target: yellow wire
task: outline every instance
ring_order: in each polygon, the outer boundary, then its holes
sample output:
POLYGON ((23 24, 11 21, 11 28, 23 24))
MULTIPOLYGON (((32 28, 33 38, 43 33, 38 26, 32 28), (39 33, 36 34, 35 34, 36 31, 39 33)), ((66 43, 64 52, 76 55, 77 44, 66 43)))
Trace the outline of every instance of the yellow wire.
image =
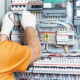
POLYGON ((62 53, 66 53, 68 46, 66 46, 65 51, 62 53))

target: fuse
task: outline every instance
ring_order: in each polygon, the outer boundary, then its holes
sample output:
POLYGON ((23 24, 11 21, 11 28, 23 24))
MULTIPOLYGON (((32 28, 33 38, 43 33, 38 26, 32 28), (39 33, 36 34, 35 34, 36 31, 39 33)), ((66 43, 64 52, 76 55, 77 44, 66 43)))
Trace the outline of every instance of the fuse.
POLYGON ((11 8, 11 10, 14 10, 14 5, 12 5, 11 8))
POLYGON ((19 10, 23 10, 23 9, 22 5, 19 5, 19 10))

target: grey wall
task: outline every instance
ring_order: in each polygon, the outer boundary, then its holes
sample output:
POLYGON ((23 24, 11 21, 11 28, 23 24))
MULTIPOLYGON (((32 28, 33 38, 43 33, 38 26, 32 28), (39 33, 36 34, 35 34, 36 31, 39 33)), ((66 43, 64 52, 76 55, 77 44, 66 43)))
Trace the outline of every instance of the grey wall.
POLYGON ((0 28, 1 26, 2 20, 5 14, 5 0, 0 0, 0 28))

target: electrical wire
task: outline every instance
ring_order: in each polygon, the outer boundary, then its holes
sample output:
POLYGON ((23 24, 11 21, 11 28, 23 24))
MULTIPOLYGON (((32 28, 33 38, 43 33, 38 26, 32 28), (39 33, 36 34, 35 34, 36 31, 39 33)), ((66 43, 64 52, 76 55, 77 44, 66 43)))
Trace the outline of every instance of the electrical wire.
MULTIPOLYGON (((34 64, 32 64, 30 65, 29 66, 27 70, 29 70, 30 67, 33 67, 32 71, 31 72, 32 75, 34 69, 34 64)), ((31 80, 31 76, 30 79, 28 80, 31 80)))
POLYGON ((66 53, 66 52, 68 48, 68 46, 66 46, 65 49, 66 50, 62 53, 66 53))
POLYGON ((79 57, 80 55, 80 50, 76 53, 70 53, 70 48, 72 47, 69 47, 69 50, 67 50, 68 46, 66 46, 65 53, 66 53, 68 54, 64 54, 60 52, 61 53, 57 53, 59 54, 66 57, 70 56, 75 57, 79 57))
POLYGON ((57 52, 53 50, 49 50, 48 45, 49 44, 46 44, 46 48, 47 52, 57 52))
POLYGON ((55 45, 55 47, 59 47, 59 48, 63 46, 57 45, 55 45))
POLYGON ((80 56, 80 50, 76 53, 70 53, 70 49, 72 46, 71 47, 70 45, 69 50, 66 51, 67 55, 70 56, 80 56))
POLYGON ((42 52, 45 48, 45 45, 46 44, 42 45, 42 52))
POLYGON ((74 31, 74 26, 71 22, 70 24, 71 26, 74 31))
POLYGON ((47 58, 52 57, 62 57, 60 56, 65 57, 80 57, 80 55, 78 56, 79 55, 75 56, 65 55, 66 56, 60 55, 59 56, 57 52, 56 54, 48 55, 47 54, 47 58))
POLYGON ((66 26, 68 30, 70 30, 69 26, 66 24, 60 21, 46 21, 42 23, 48 24, 52 23, 55 24, 53 23, 60 24, 66 26))
POLYGON ((48 45, 47 43, 46 48, 47 52, 49 52, 48 45))
POLYGON ((52 55, 48 55, 47 59, 48 58, 53 56, 54 57, 61 57, 61 55, 58 55, 54 54, 52 55))
MULTIPOLYGON (((56 51, 56 54, 53 53, 51 55, 49 53, 48 54, 42 54, 44 56, 46 55, 48 59, 49 57, 60 57, 63 56, 63 57, 80 57, 80 55, 75 55, 75 53, 71 53, 72 55, 68 55, 68 54, 63 54, 64 53, 58 52, 56 51), (74 54, 74 55, 73 55, 74 54)), ((66 48, 65 48, 65 52, 67 52, 67 49, 68 49, 68 45, 66 46, 66 48)), ((70 49, 72 46, 70 46, 68 51, 70 52, 70 49)))
POLYGON ((48 56, 54 56, 54 57, 58 57, 58 56, 60 57, 60 56, 63 56, 63 57, 79 57, 80 56, 80 53, 79 52, 80 52, 80 50, 77 53, 71 53, 69 51, 71 47, 69 48, 69 50, 67 50, 68 49, 68 46, 67 45, 64 52, 66 52, 67 54, 64 54, 62 52, 58 52, 54 50, 54 51, 51 51, 48 49, 48 45, 46 45, 46 48, 48 52, 56 52, 56 54, 59 54, 59 55, 54 55, 54 53, 51 55, 48 53, 48 54, 43 54, 48 56), (59 55, 60 55, 60 56, 59 55))
POLYGON ((24 73, 24 80, 26 80, 25 71, 24 73))
POLYGON ((8 15, 9 19, 11 20, 18 31, 20 36, 20 45, 21 43, 21 34, 18 28, 15 24, 14 22, 10 17, 10 15, 8 15))

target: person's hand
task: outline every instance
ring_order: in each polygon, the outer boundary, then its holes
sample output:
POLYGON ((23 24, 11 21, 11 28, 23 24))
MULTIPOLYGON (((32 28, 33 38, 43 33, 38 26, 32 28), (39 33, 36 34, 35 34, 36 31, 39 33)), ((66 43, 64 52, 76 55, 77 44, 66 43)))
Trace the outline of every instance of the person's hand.
POLYGON ((36 24, 36 17, 28 11, 23 11, 22 15, 21 24, 24 29, 28 27, 31 27, 35 28, 36 24))
POLYGON ((12 20, 14 21, 14 16, 13 16, 12 12, 8 12, 3 19, 2 21, 1 33, 0 34, 4 34, 7 35, 9 37, 9 35, 14 25, 13 23, 12 20), (10 15, 10 18, 9 18, 10 15), (10 18, 12 18, 10 19, 10 18), (12 19, 12 20, 11 20, 12 19))

